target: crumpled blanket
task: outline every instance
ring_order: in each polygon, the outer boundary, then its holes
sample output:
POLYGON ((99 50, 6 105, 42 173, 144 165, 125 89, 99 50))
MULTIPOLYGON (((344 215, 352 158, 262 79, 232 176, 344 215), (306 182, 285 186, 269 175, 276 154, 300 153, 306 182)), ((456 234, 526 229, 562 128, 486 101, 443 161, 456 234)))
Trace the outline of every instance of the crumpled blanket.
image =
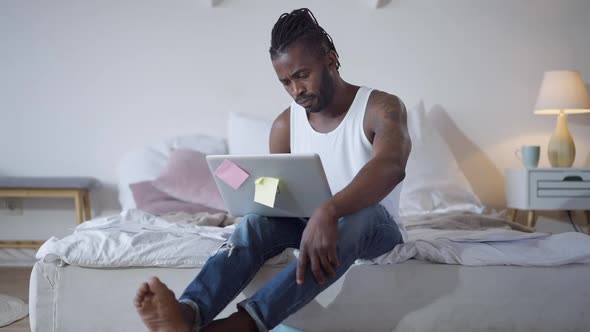
MULTIPOLYGON (((118 215, 100 218, 85 222, 77 227, 72 234, 61 239, 52 237, 42 245, 35 257, 44 261, 87 267, 120 267, 143 266, 174 267, 200 267, 229 237, 240 219, 222 214, 178 214, 159 217, 133 208, 118 215), (226 227, 217 227, 225 224, 233 224, 226 227)), ((268 261, 267 265, 285 264, 288 259, 287 252, 268 261)))
POLYGON ((179 212, 177 213, 173 213, 160 216, 160 218, 172 223, 183 224, 195 225, 200 226, 211 226, 224 227, 236 224, 240 221, 241 217, 235 217, 230 215, 226 213, 216 213, 212 214, 206 212, 191 214, 183 212, 179 212))
POLYGON ((405 244, 396 246, 393 250, 371 261, 376 264, 397 264, 412 258, 446 264, 456 264, 470 266, 495 265, 542 266, 555 266, 574 263, 590 263, 590 236, 582 233, 570 232, 557 234, 533 233, 526 233, 510 229, 501 215, 487 215, 464 213, 453 213, 453 214, 422 216, 405 218, 404 222, 408 235, 408 240, 405 244))
MULTIPOLYGON (((53 237, 40 247, 36 257, 41 260, 88 267, 119 267, 142 266, 181 267, 200 267, 229 238, 238 219, 222 215, 191 215, 181 214, 159 217, 137 210, 128 210, 119 215, 96 219, 79 225, 72 234, 62 239, 53 237), (226 227, 216 227, 227 223, 233 224, 226 227)), ((590 236, 580 233, 563 233, 554 235, 541 233, 525 233, 509 229, 500 216, 463 213, 423 216, 403 219, 409 239, 384 255, 368 261, 358 260, 356 264, 398 264, 410 259, 417 259, 446 264, 457 264, 473 266, 486 265, 552 266, 574 263, 590 263, 590 236)), ((268 261, 265 265, 284 265, 296 259, 297 251, 288 250, 268 261)))

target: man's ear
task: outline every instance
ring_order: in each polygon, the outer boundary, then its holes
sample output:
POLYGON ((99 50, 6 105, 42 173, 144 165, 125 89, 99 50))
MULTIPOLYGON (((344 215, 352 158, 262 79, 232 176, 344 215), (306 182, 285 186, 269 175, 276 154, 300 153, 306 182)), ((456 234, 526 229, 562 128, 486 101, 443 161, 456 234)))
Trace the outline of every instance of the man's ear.
POLYGON ((327 52, 325 56, 326 62, 329 68, 338 69, 336 68, 337 62, 337 57, 335 51, 331 50, 327 52))

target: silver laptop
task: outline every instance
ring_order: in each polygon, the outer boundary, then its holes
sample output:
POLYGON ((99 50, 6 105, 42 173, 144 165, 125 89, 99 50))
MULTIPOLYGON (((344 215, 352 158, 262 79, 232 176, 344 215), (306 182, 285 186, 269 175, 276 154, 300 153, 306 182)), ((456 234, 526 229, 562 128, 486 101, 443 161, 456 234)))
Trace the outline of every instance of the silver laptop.
POLYGON ((330 189, 320 158, 317 154, 268 154, 264 155, 210 155, 206 157, 208 164, 227 209, 232 216, 242 216, 248 214, 257 214, 271 217, 310 217, 319 206, 332 196, 330 189), (256 180, 265 177, 280 179, 272 207, 254 201, 256 186, 256 180), (245 180, 241 182, 246 176, 241 170, 248 174, 245 180), (237 170, 234 166, 240 167, 237 170))

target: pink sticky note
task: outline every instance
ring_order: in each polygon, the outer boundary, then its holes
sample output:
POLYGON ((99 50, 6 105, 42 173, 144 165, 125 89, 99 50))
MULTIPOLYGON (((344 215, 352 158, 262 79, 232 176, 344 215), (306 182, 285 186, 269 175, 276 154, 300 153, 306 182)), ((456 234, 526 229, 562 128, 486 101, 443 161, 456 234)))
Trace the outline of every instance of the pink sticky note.
POLYGON ((225 159, 221 164, 216 170, 214 174, 227 184, 233 188, 237 190, 246 180, 250 175, 245 171, 235 164, 230 161, 225 159))

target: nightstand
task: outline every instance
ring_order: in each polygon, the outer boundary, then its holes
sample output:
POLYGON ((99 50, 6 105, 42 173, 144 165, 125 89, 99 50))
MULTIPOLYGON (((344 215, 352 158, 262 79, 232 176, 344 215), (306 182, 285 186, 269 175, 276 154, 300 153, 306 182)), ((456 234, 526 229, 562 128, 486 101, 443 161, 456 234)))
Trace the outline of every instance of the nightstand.
MULTIPOLYGON (((91 219, 90 198, 89 196, 90 190, 98 186, 99 182, 95 178, 89 177, 0 177, 0 198, 6 197, 19 198, 70 198, 74 200, 78 225, 85 220, 91 219)), ((46 241, 24 240, 0 240, 0 248, 38 248, 46 241)))
POLYGON ((584 210, 587 218, 589 235, 590 233, 590 168, 519 168, 517 169, 506 169, 505 174, 505 182, 507 207, 512 210, 510 221, 515 222, 518 211, 528 211, 527 226, 533 231, 536 223, 536 211, 541 210, 584 210))

